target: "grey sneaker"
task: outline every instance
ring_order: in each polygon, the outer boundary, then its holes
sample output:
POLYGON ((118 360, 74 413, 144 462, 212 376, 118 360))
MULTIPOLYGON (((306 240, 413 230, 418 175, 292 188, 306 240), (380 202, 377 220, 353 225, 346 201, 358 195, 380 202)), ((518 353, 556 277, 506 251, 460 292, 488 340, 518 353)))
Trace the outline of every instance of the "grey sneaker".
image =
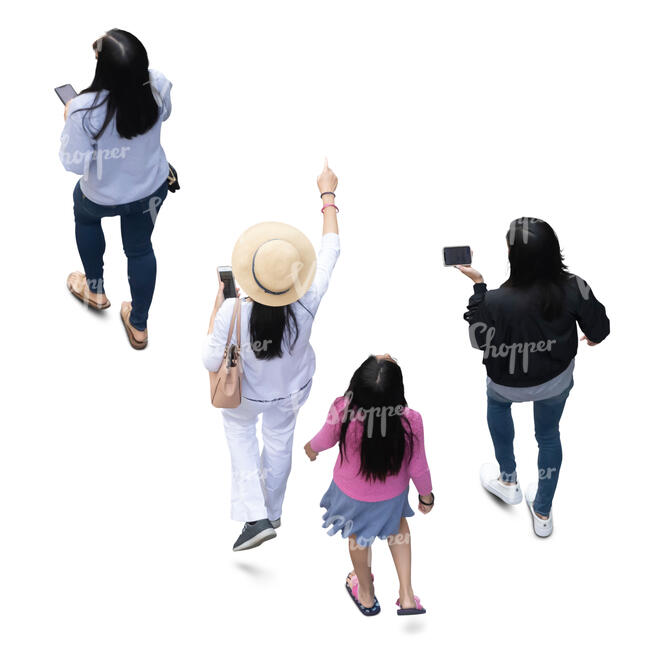
POLYGON ((253 523, 245 523, 241 534, 236 541, 233 547, 233 551, 242 551, 257 547, 268 540, 276 537, 277 535, 271 523, 267 518, 253 523))
POLYGON ((270 521, 271 524, 274 529, 276 529, 280 527, 281 525, 281 519, 280 517, 278 518, 270 521))

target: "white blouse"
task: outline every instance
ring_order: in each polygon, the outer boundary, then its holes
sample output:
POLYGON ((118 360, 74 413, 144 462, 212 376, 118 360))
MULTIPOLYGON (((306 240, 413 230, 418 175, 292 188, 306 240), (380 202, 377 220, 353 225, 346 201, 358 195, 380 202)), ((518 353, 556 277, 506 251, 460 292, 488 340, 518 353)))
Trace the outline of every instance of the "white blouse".
POLYGON ((85 111, 96 99, 101 102, 105 99, 107 90, 100 91, 99 98, 96 93, 84 93, 71 100, 68 110, 68 116, 61 138, 60 159, 66 170, 82 175, 80 185, 83 194, 93 202, 102 205, 116 205, 129 203, 150 196, 162 185, 169 173, 168 165, 164 151, 160 143, 161 125, 171 114, 171 84, 162 73, 150 69, 150 84, 155 99, 159 107, 159 118, 149 131, 130 139, 122 138, 117 131, 115 116, 97 141, 90 134, 99 131, 106 115, 106 104, 91 111, 85 111))
MULTIPOLYGON (((310 382, 315 370, 315 354, 310 342, 312 324, 322 298, 327 290, 330 278, 340 252, 340 243, 338 233, 326 233, 322 238, 314 280, 310 288, 302 298, 291 304, 299 327, 299 336, 291 352, 285 339, 282 344, 283 356, 269 360, 257 359, 250 342, 249 325, 252 302, 243 300, 241 306, 241 357, 243 373, 242 396, 250 400, 267 401, 284 398, 296 392, 310 382)), ((208 335, 203 347, 203 361, 206 369, 217 372, 222 360, 235 302, 233 298, 225 301, 217 313, 212 334, 208 335)), ((233 343, 236 336, 233 332, 233 343)))

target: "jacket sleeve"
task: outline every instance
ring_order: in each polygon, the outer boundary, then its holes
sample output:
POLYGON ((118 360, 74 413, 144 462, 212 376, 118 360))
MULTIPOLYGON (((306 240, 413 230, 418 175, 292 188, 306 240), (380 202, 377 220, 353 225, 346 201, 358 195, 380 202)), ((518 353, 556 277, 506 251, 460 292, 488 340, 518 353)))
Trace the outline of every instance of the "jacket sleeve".
POLYGON ((424 440, 424 434, 422 417, 419 413, 412 411, 412 415, 409 419, 412 428, 413 438, 413 451, 409 466, 409 475, 420 495, 427 495, 432 492, 432 485, 429 467, 427 461, 424 440))
POLYGON ((590 287, 584 280, 576 276, 575 278, 578 288, 578 297, 576 311, 576 320, 581 330, 589 340, 595 343, 599 343, 605 339, 610 333, 610 322, 604 306, 597 300, 590 287))
POLYGON ((463 316, 469 325, 469 334, 471 346, 477 349, 484 349, 486 344, 486 333, 491 324, 491 321, 485 300, 487 293, 487 287, 485 283, 476 283, 474 286, 474 294, 470 297, 467 309, 463 316))
POLYGON ((312 449, 317 453, 331 448, 339 442, 344 402, 343 398, 337 398, 331 406, 328 413, 327 419, 324 425, 318 433, 310 442, 312 449))

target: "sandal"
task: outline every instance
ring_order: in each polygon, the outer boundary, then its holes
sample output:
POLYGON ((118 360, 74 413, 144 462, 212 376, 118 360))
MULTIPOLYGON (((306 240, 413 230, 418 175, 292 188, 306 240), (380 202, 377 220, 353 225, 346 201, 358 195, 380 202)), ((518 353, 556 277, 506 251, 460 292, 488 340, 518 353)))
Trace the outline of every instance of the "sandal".
POLYGON ((400 603, 399 597, 396 602, 396 606, 398 607, 397 614, 401 616, 410 615, 417 615, 426 613, 426 609, 422 606, 419 598, 416 595, 414 598, 416 607, 412 608, 401 608, 400 603))
POLYGON ((351 586, 346 582, 345 587, 353 601, 364 616, 374 616, 381 612, 381 608, 375 595, 375 597, 373 606, 369 608, 364 606, 358 599, 358 591, 359 583, 356 575, 352 573, 348 574, 348 580, 350 578, 351 586))
POLYGON ((111 306, 110 301, 106 298, 105 302, 98 302, 96 296, 105 296, 105 294, 99 294, 91 292, 86 283, 86 277, 83 273, 77 272, 71 272, 67 278, 66 285, 71 294, 83 303, 93 309, 100 311, 107 309, 111 306))
POLYGON ((131 303, 127 302, 123 302, 121 306, 120 314, 130 345, 137 350, 141 350, 147 347, 148 342, 147 329, 144 330, 145 336, 145 340, 139 340, 135 338, 134 331, 136 331, 129 321, 132 308, 131 303))

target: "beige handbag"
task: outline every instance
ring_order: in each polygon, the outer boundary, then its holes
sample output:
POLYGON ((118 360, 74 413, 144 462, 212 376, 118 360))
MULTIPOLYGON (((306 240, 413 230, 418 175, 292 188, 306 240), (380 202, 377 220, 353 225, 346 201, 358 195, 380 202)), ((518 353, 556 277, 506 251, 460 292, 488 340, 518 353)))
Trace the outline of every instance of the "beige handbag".
POLYGON ((222 361, 217 372, 209 372, 211 399, 212 405, 217 408, 237 408, 241 402, 241 378, 242 374, 240 354, 241 338, 241 301, 236 299, 222 361), (230 343, 236 321, 237 326, 236 345, 230 343))

